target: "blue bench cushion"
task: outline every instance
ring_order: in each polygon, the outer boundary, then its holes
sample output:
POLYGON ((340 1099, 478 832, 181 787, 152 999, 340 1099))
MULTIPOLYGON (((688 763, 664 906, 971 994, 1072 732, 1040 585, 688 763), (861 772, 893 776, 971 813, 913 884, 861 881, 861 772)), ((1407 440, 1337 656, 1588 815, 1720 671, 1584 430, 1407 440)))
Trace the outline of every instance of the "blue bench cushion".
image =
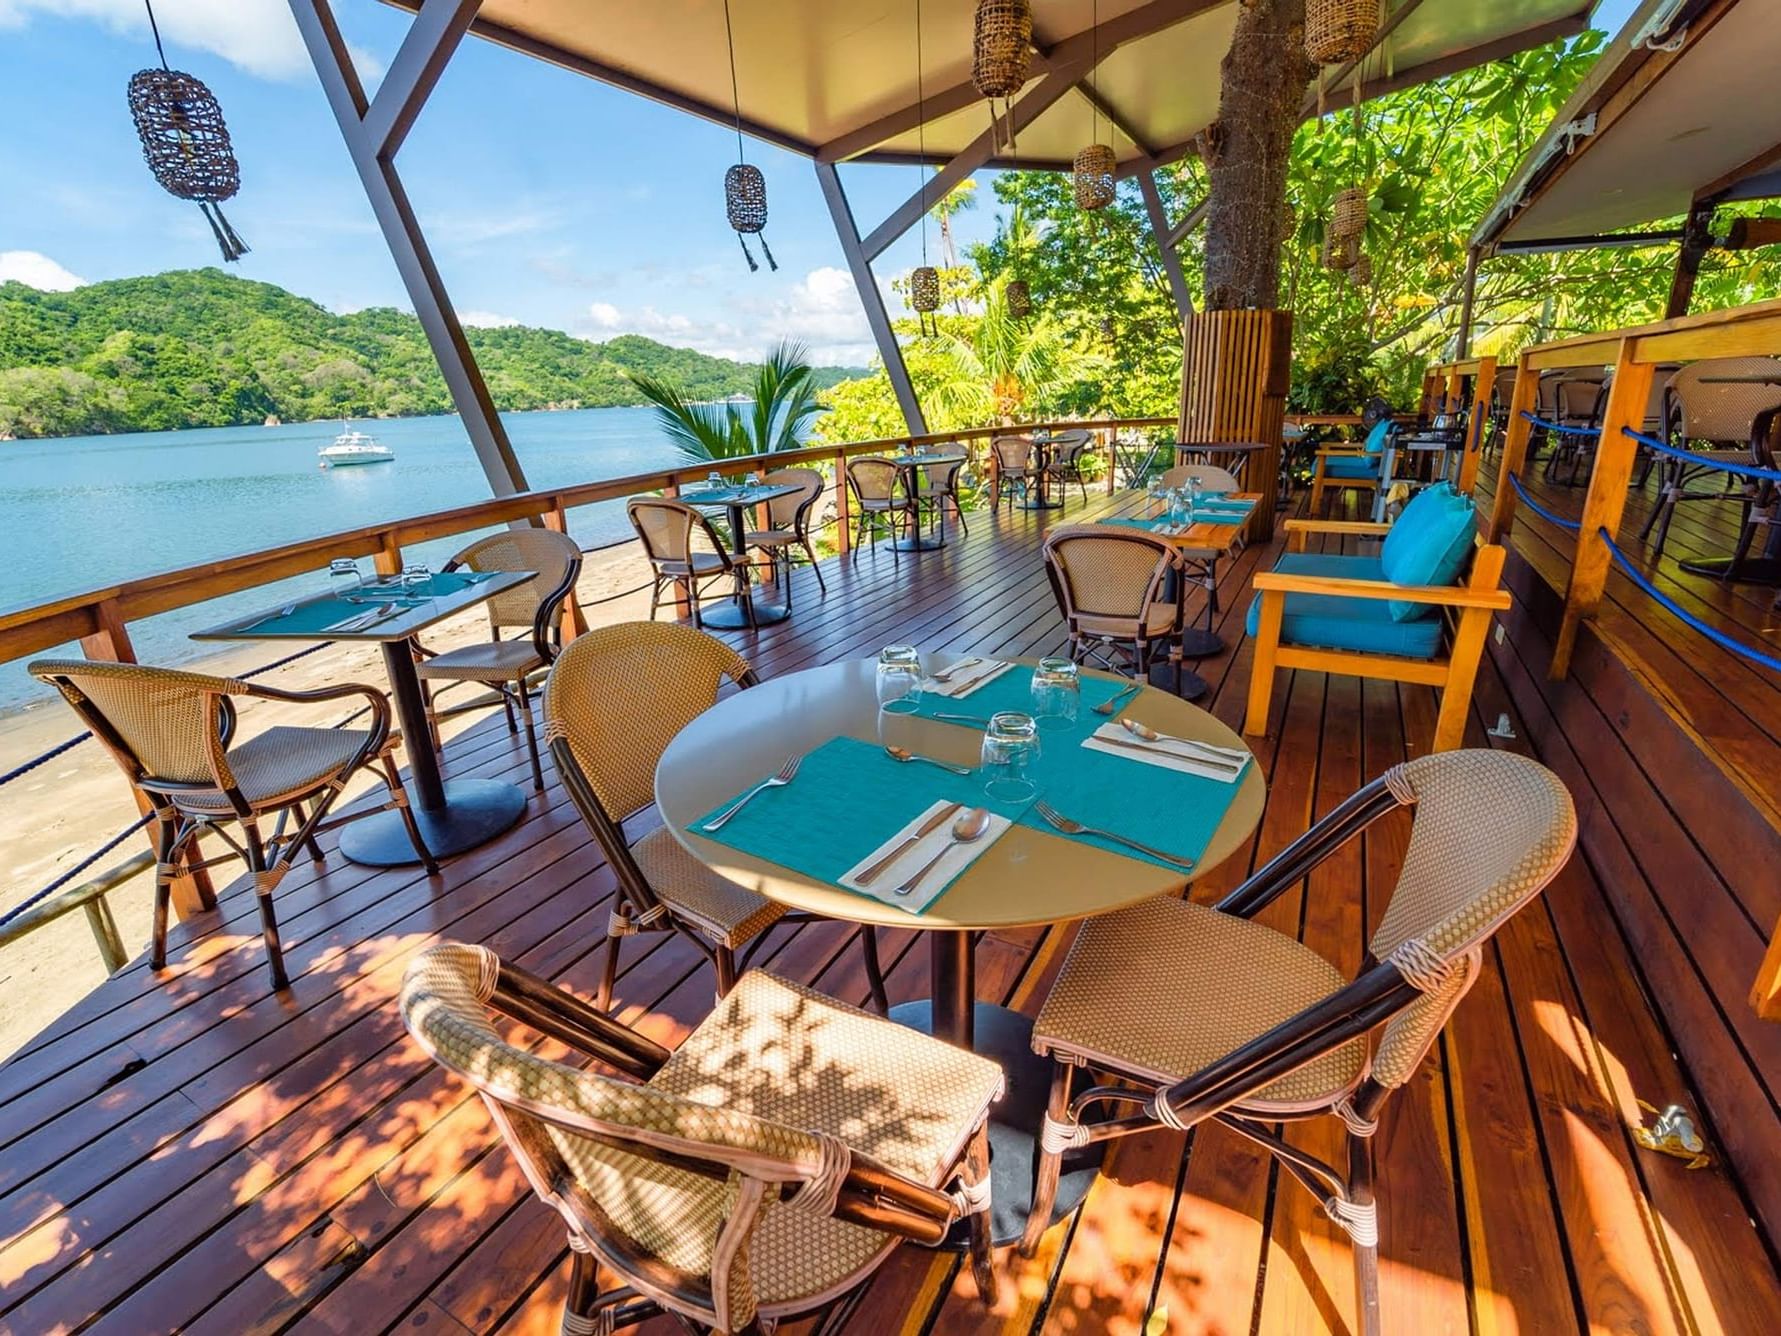
POLYGON ((1393 425, 1389 418, 1382 418, 1370 429, 1364 441, 1364 448, 1367 454, 1376 456, 1382 452, 1393 425))
POLYGON ((1379 476, 1380 462, 1378 456, 1330 456, 1323 460, 1324 475, 1326 479, 1375 479, 1379 476))
MULTIPOLYGON (((1475 522, 1471 500, 1444 481, 1417 492, 1387 534, 1380 555, 1384 578, 1401 585, 1449 585, 1455 583, 1470 562, 1474 548, 1475 522)), ((1419 620, 1429 605, 1393 600, 1387 608, 1395 621, 1419 620)))
MULTIPOLYGON (((1282 643, 1431 659, 1440 653, 1444 623, 1433 605, 1418 605, 1422 615, 1414 620, 1395 621, 1386 600, 1288 593, 1286 597, 1281 636, 1282 643)), ((1283 573, 1367 580, 1385 580, 1379 557, 1289 553, 1281 556, 1274 569, 1283 573)), ((1247 630, 1252 635, 1257 634, 1262 599, 1258 593, 1247 611, 1247 630)))

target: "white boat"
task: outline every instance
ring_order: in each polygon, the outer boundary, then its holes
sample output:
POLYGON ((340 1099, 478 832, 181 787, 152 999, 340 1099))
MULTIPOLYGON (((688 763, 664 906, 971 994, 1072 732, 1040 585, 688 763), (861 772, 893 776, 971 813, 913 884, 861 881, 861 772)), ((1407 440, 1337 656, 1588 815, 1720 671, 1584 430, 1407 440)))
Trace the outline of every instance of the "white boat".
POLYGON ((318 451, 319 465, 322 469, 388 462, 394 460, 394 451, 367 434, 349 429, 347 424, 343 423, 343 430, 330 445, 323 447, 318 451))

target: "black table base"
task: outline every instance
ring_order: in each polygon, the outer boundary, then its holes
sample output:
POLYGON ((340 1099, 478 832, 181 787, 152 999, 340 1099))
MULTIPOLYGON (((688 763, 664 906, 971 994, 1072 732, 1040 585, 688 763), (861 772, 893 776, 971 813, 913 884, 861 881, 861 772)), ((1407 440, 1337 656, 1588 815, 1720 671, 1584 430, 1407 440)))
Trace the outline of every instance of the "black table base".
MULTIPOLYGON (((1029 1217, 1039 1153, 1038 1139, 1049 1096, 1052 1063, 1031 1052, 1032 1020, 1006 1008, 978 1002, 972 1010, 973 1052, 997 1062, 1005 1073, 1007 1086, 1004 1098, 992 1107, 989 1123, 992 1189, 991 1236, 996 1247, 1017 1243, 1023 1235, 1029 1217)), ((1105 1146, 1091 1146, 1066 1154, 1052 1215, 1054 1221, 1076 1209, 1098 1174, 1105 1146)), ((925 1033, 934 1033, 933 1004, 923 1000, 892 1008, 891 1019, 925 1033)), ((945 1245, 962 1251, 968 1244, 968 1222, 960 1221, 945 1245)))
POLYGON ((1179 665, 1179 686, 1177 680, 1178 664, 1165 660, 1152 665, 1147 676, 1149 684, 1188 701, 1197 700, 1209 692, 1210 684, 1195 671, 1179 665))
POLYGON ((1034 495, 1019 503, 1019 508, 1030 511, 1054 510, 1063 509, 1065 504, 1061 498, 1034 495))
MULTIPOLYGON (((526 810, 526 792, 511 783, 469 778, 444 782, 444 806, 437 811, 423 808, 410 793, 413 813, 427 847, 437 859, 456 854, 485 843, 516 824, 526 810)), ((339 841, 340 852, 350 861, 367 866, 386 867, 419 864, 419 858, 410 841, 399 812, 391 809, 342 826, 339 841)))
MULTIPOLYGON (((747 613, 739 602, 732 599, 700 609, 700 619, 703 625, 726 630, 747 630, 751 625, 747 613)), ((753 604, 755 626, 767 626, 786 621, 791 614, 788 604, 768 602, 756 597, 753 604)))
POLYGON ((944 532, 916 532, 891 539, 884 545, 898 552, 921 552, 938 550, 944 547, 946 542, 944 532))
POLYGON ((1183 657, 1196 660, 1221 654, 1227 648, 1221 637, 1209 629, 1197 627, 1189 627, 1184 630, 1181 639, 1181 649, 1183 657))
POLYGON ((1781 557, 1763 555, 1747 557, 1735 563, 1731 557, 1712 558, 1680 562, 1680 569, 1689 573, 1707 576, 1733 583, 1758 585, 1769 587, 1781 587, 1781 557))

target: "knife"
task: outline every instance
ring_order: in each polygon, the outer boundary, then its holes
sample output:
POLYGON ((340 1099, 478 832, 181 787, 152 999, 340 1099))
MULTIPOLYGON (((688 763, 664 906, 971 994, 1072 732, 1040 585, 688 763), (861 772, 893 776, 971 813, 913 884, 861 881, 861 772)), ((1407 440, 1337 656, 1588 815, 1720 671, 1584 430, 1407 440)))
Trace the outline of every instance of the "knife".
POLYGON ((906 838, 888 854, 876 861, 855 878, 856 883, 863 886, 872 882, 922 840, 942 826, 960 810, 962 804, 954 802, 948 804, 922 824, 914 834, 906 838))
POLYGON ((1130 742, 1108 737, 1099 737, 1095 740, 1107 746, 1129 750, 1152 756, 1163 756, 1212 769, 1226 771, 1234 775, 1240 772, 1246 763, 1202 754, 1186 754, 1169 750, 1159 745, 1135 741, 1130 742))

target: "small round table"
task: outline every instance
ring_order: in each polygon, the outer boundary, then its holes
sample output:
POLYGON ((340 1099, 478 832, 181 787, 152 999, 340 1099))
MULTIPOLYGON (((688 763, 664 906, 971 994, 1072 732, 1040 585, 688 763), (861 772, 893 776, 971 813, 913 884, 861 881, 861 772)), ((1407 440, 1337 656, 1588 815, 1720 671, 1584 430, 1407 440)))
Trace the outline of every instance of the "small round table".
MULTIPOLYGON (((924 912, 916 915, 701 837, 686 828, 712 808, 779 767, 789 752, 802 754, 839 735, 876 743, 879 731, 874 661, 858 659, 791 674, 728 697, 690 723, 663 752, 655 775, 656 802, 671 832, 690 853, 720 875, 786 906, 828 918, 928 933, 932 962, 932 1000, 894 1007, 893 1017, 1001 1062, 1008 1079, 1007 1094, 992 1112, 990 1130, 994 1183, 992 1235, 998 1244, 1017 1240, 1024 1230, 1032 1186, 1038 1134, 1049 1092, 1050 1063, 1031 1052, 1031 1020, 1007 1008, 975 1001, 974 932, 1048 925, 1100 915, 1182 888, 1182 873, 1023 826, 1014 826, 924 912)), ((1242 739, 1212 715, 1164 691, 1147 689, 1124 709, 1163 731, 1228 747, 1244 747, 1242 739)), ((1202 875, 1231 856, 1260 824, 1266 788, 1256 765, 1250 765, 1199 860, 1195 875, 1202 875)), ((899 740, 921 754, 972 767, 977 765, 982 733, 973 728, 898 715, 899 740)), ((1054 1211, 1064 1215, 1079 1202, 1096 1176, 1096 1157, 1076 1152, 1067 1161, 1054 1211)), ((931 655, 930 672, 961 656, 931 655)), ((956 704, 960 713, 972 711, 969 695, 956 704)))

